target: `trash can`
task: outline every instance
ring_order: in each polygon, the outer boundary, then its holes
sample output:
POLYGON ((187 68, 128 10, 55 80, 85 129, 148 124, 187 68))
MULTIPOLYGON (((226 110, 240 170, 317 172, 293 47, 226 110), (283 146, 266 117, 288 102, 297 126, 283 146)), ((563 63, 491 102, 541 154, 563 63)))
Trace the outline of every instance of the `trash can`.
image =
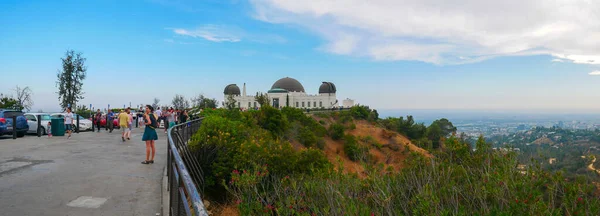
POLYGON ((51 120, 51 131, 53 136, 64 136, 65 132, 65 128, 64 119, 60 118, 54 118, 52 119, 51 120))

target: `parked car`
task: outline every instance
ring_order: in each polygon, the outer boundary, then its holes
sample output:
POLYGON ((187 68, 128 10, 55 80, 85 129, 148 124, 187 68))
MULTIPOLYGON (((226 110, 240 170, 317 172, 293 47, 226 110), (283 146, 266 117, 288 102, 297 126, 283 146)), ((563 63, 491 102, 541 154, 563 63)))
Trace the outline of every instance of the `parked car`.
POLYGON ((14 110, 0 109, 0 136, 5 135, 13 134, 13 130, 16 130, 18 137, 23 137, 29 129, 26 118, 24 116, 23 112, 14 110), (13 116, 17 116, 17 122, 13 125, 13 116))
POLYGON ((51 122, 51 117, 49 114, 45 113, 25 113, 24 115, 27 120, 27 123, 29 127, 28 133, 37 133, 38 121, 41 120, 41 131, 43 135, 47 135, 47 128, 48 122, 51 122), (41 119, 38 119, 38 115, 40 115, 41 119))
MULTIPOLYGON (((103 113, 101 117, 100 123, 100 127, 106 127, 106 114, 103 113)), ((115 117, 113 119, 113 128, 119 129, 117 128, 119 128, 119 124, 115 114, 115 117)), ((93 121, 94 125, 96 125, 96 120, 93 121)))
MULTIPOLYGON (((79 124, 78 126, 80 131, 84 131, 91 130, 93 122, 80 116, 77 114, 73 114, 73 124, 76 124, 77 118, 79 118, 79 124)), ((52 116, 50 117, 57 118, 64 118, 64 113, 55 113, 50 115, 52 116)))

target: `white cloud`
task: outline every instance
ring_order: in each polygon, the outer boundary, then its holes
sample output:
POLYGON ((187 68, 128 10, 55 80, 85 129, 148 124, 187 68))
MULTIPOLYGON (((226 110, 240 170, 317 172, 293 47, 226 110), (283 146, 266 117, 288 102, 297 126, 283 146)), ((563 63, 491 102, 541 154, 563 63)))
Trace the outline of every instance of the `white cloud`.
POLYGON ((216 42, 239 42, 243 40, 248 42, 263 43, 267 44, 272 43, 286 43, 287 39, 281 36, 273 34, 263 33, 254 33, 245 31, 238 27, 234 26, 216 25, 209 25, 204 25, 194 29, 176 28, 167 28, 178 35, 197 38, 201 38, 209 41, 216 42))
POLYGON ((553 1, 541 0, 465 0, 453 1, 431 0, 341 0, 337 1, 325 0, 251 0, 255 9, 254 18, 267 22, 298 25, 315 32, 327 41, 321 48, 332 53, 346 55, 367 56, 376 60, 415 60, 440 64, 456 64, 474 62, 499 56, 526 55, 551 55, 558 59, 583 64, 600 64, 600 44, 597 40, 600 36, 600 1, 590 0, 557 0, 553 1))
POLYGON ((214 42, 237 42, 241 41, 240 34, 237 30, 228 27, 216 25, 205 25, 198 28, 189 30, 188 29, 178 28, 172 29, 174 33, 179 35, 205 39, 206 40, 214 42))
POLYGON ((600 75, 600 71, 593 71, 587 74, 590 74, 588 75, 596 76, 600 75))
POLYGON ((552 62, 565 62, 565 60, 557 58, 556 59, 552 59, 552 62))

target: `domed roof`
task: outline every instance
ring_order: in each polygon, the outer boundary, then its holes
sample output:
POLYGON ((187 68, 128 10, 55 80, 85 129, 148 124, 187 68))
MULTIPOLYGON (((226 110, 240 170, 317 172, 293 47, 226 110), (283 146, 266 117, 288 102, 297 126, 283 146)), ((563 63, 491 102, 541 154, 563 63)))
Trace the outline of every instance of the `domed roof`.
POLYGON ((280 79, 274 83, 271 89, 276 89, 278 88, 287 90, 291 92, 305 92, 304 88, 300 82, 295 79, 287 77, 280 79))
POLYGON ((336 87, 333 83, 329 82, 323 82, 321 86, 319 88, 319 94, 328 93, 336 93, 336 87))
POLYGON ((241 93, 240 88, 235 84, 230 84, 225 87, 224 92, 225 95, 240 95, 241 93))

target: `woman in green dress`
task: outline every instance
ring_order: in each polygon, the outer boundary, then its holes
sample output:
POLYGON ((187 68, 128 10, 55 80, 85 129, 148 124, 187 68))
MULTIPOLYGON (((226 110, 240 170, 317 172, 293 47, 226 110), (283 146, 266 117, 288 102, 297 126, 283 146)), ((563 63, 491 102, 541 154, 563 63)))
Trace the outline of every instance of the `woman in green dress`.
POLYGON ((146 127, 145 127, 142 139, 146 144, 146 160, 140 163, 145 164, 149 164, 154 163, 155 151, 155 142, 158 138, 155 128, 157 125, 157 118, 153 112, 154 110, 152 106, 146 104, 145 113, 143 117, 145 122, 146 127), (150 153, 152 154, 150 159, 150 153))

